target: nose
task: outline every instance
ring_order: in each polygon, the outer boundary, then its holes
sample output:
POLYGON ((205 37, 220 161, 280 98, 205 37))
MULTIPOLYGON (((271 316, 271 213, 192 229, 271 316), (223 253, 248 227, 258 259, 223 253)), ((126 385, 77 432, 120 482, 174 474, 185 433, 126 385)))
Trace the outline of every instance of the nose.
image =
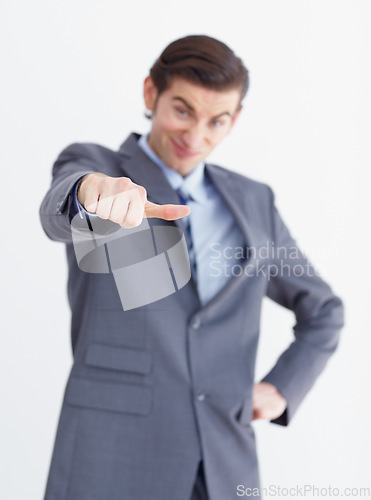
POLYGON ((205 131, 201 124, 193 124, 184 131, 182 135, 182 140, 184 145, 188 150, 193 151, 197 151, 201 148, 203 143, 206 139, 205 131))

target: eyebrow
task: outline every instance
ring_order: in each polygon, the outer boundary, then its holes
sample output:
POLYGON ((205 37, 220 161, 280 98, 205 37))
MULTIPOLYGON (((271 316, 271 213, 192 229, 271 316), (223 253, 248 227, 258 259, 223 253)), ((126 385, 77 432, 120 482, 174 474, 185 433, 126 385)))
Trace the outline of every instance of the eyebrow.
MULTIPOLYGON (((171 100, 176 101, 181 101, 190 111, 194 112, 195 110, 185 99, 179 96, 176 96, 171 100)), ((229 111, 225 111, 225 112, 220 113, 212 118, 214 120, 221 117, 221 116, 226 115, 230 116, 232 119, 232 116, 230 112, 229 111)))

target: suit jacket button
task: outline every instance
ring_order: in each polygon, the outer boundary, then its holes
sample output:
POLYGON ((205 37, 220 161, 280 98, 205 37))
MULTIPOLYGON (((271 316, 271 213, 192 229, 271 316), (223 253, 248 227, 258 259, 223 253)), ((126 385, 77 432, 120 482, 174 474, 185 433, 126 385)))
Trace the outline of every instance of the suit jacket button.
POLYGON ((196 330, 197 329, 200 327, 201 323, 201 321, 199 317, 198 316, 194 316, 191 321, 191 327, 196 330))
POLYGON ((199 395, 198 393, 196 397, 197 399, 197 400, 201 402, 205 400, 206 395, 203 393, 199 393, 199 395))

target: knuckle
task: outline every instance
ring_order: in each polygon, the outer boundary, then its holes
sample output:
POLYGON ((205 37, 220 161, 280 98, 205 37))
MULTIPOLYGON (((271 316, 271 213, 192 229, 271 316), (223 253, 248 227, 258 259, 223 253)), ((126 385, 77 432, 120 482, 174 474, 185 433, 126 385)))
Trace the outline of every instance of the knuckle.
POLYGON ((119 224, 121 223, 123 219, 118 215, 111 215, 110 218, 111 221, 119 224))
MULTIPOLYGON (((89 174, 85 180, 85 184, 88 185, 88 183, 92 186, 99 186, 102 181, 102 177, 98 175, 94 174, 91 174, 90 176, 89 174)), ((82 188, 84 184, 84 180, 81 184, 81 186, 82 188)))
POLYGON ((131 227, 136 227, 140 225, 142 221, 142 217, 136 216, 130 216, 126 217, 124 221, 125 223, 126 224, 131 227))
POLYGON ((124 191, 130 188, 130 187, 132 183, 130 179, 125 177, 121 177, 117 182, 118 183, 118 187, 120 191, 124 191))
POLYGON ((105 220, 109 218, 109 214, 106 212, 102 210, 97 209, 96 213, 100 218, 105 219, 105 220))
POLYGON ((83 204, 84 209, 90 213, 95 213, 96 211, 96 204, 92 204, 93 203, 89 204, 83 204))
POLYGON ((139 185, 138 184, 137 188, 140 195, 142 197, 146 198, 147 196, 147 191, 143 186, 139 185))
POLYGON ((132 220, 133 219, 127 218, 125 218, 124 223, 126 227, 135 227, 135 225, 132 220))

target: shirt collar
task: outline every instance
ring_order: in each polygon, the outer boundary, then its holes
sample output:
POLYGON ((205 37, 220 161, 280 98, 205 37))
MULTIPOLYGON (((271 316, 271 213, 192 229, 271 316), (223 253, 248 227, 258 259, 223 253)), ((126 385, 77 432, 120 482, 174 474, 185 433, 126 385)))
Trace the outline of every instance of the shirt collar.
POLYGON ((176 190, 180 188, 191 196, 196 202, 203 203, 207 200, 206 191, 206 187, 207 181, 205 175, 205 163, 201 162, 184 178, 176 171, 167 166, 151 148, 148 143, 149 133, 140 137, 138 144, 141 148, 158 167, 160 167, 172 188, 176 190))

